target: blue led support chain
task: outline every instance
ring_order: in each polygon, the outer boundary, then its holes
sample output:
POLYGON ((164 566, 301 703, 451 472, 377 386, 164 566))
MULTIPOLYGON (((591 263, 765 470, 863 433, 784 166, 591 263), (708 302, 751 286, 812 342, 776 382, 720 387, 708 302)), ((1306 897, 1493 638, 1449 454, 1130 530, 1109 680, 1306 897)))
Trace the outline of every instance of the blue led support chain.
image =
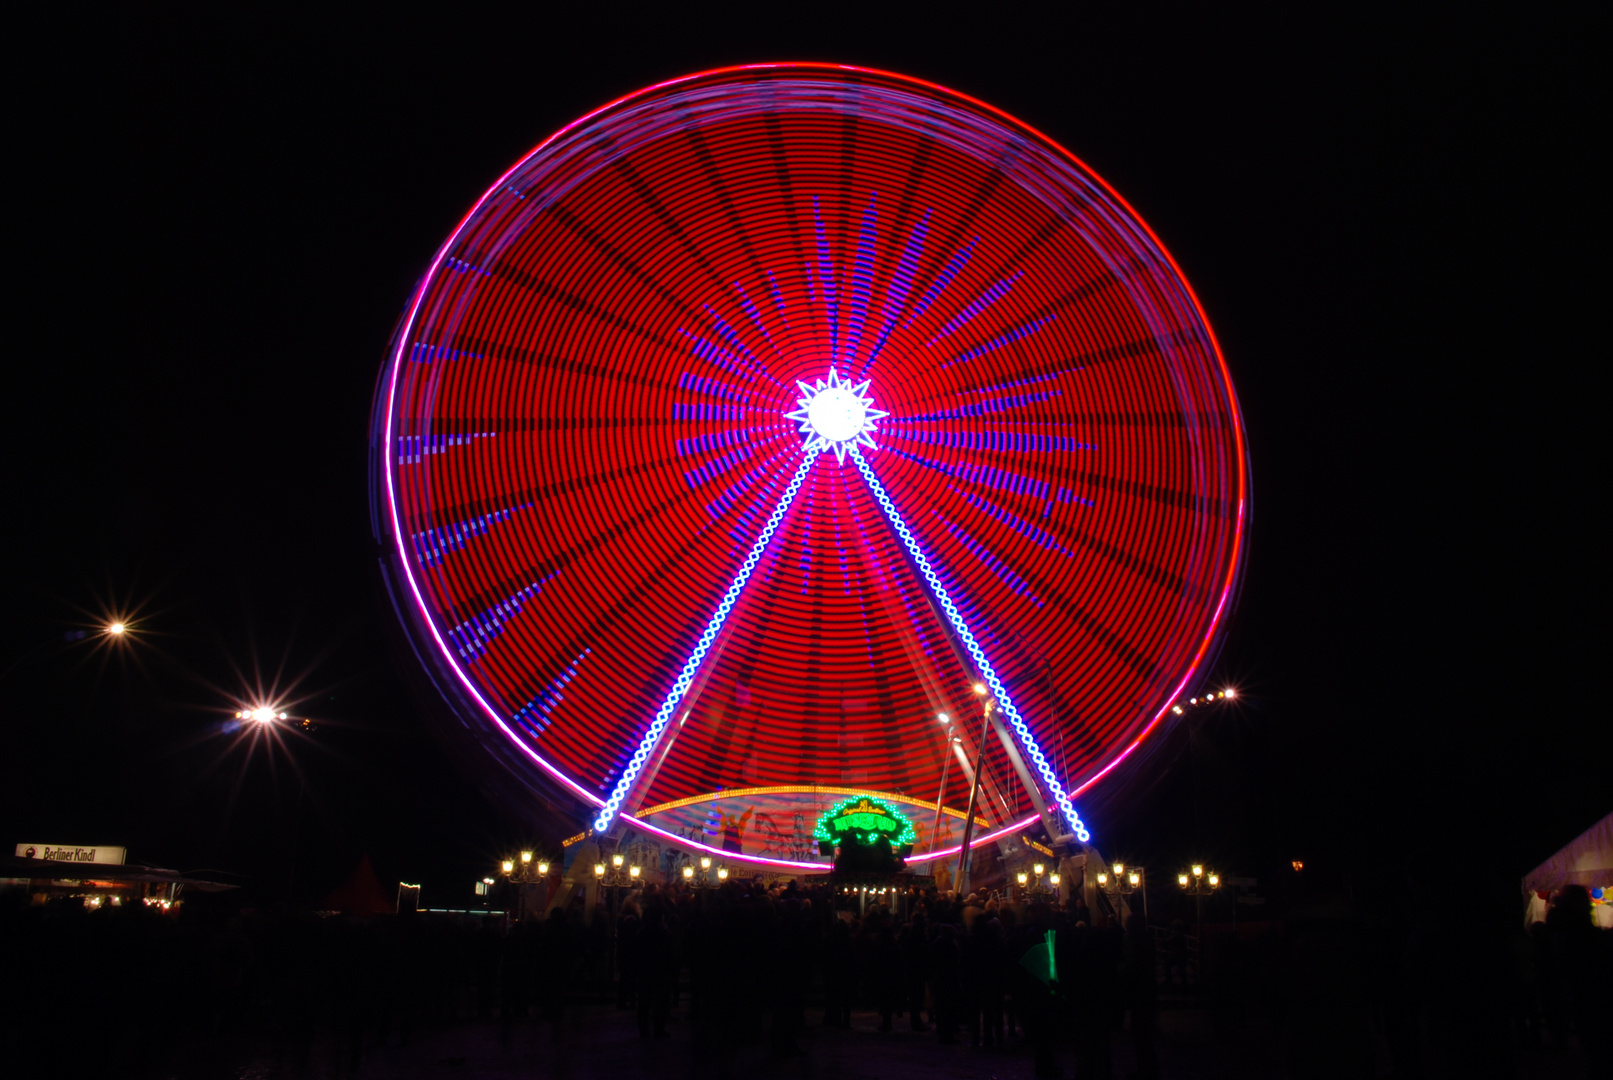
POLYGON ((820 451, 813 449, 805 453, 798 468, 686 662, 646 733, 593 824, 595 832, 604 832, 621 809, 622 802, 667 728, 676 706, 692 684, 701 664, 802 485, 820 451))
POLYGON ((1089 833, 999 678, 956 607, 949 597, 917 541, 858 448, 853 445, 850 455, 891 524, 918 567, 934 596, 966 647, 999 705, 1048 788, 1075 836, 1084 843, 1090 840, 1089 833))

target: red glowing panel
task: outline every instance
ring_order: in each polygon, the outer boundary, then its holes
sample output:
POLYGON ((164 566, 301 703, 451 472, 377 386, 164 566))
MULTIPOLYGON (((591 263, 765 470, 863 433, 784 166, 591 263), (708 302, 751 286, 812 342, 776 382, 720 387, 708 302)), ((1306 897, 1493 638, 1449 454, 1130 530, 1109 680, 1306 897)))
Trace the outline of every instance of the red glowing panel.
MULTIPOLYGON (((1170 257, 1128 206, 1077 159, 1018 121, 950 91, 885 73, 810 64, 722 70, 647 89, 581 119, 532 152, 492 186, 438 252, 409 303, 380 378, 375 422, 377 517, 394 595, 419 654, 465 721, 514 767, 584 807, 609 794, 802 460, 801 387, 838 372, 883 412, 863 453, 1008 689, 1053 771, 1075 793, 1128 752, 1194 675, 1213 643, 1236 579, 1245 510, 1245 457, 1236 398, 1204 314, 1170 257)), ((956 717, 970 750, 980 720, 972 670, 852 460, 818 457, 676 711, 673 743, 626 811, 732 787, 824 784, 935 798, 947 755, 938 713, 956 717)), ((1030 810, 1024 793, 1004 779, 981 805, 989 821, 1006 824, 1030 810)), ((967 801, 967 773, 951 767, 946 802, 967 801)), ((992 777, 1011 776, 1000 746, 991 747, 992 777)))

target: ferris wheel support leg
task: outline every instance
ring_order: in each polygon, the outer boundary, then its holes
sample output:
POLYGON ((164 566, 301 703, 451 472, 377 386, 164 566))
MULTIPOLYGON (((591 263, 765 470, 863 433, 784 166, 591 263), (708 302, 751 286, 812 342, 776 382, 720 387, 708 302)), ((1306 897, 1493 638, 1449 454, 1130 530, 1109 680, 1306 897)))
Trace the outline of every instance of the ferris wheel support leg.
MULTIPOLYGON (((977 669, 1029 755, 1059 810, 1058 817, 1045 808, 1048 800, 1043 799, 1038 807, 1050 836, 1056 842, 1065 840, 1067 833, 1084 843, 1090 840, 1090 834, 1038 745, 1000 678, 945 589, 915 537, 858 447, 852 446, 849 453, 921 579, 925 582, 967 656, 972 658, 977 669), (1060 828, 1060 816, 1069 828, 1060 828)), ((1033 781, 1026 785, 1035 805, 1042 793, 1028 768, 1020 776, 1033 781)), ((1011 738, 1010 760, 1022 769, 1026 765, 1011 738)))
POLYGON ((1072 833, 1062 827, 1038 783, 1030 771, 1016 743, 998 715, 994 712, 991 717, 992 726, 1023 788, 1040 817, 1049 838, 1056 843, 1075 839, 1072 833))
POLYGON ((685 663, 680 673, 593 823, 593 832, 604 833, 609 829, 642 775, 644 768, 671 727, 672 714, 691 688, 723 626, 799 491, 818 455, 818 451, 810 450, 804 454, 801 462, 685 663))

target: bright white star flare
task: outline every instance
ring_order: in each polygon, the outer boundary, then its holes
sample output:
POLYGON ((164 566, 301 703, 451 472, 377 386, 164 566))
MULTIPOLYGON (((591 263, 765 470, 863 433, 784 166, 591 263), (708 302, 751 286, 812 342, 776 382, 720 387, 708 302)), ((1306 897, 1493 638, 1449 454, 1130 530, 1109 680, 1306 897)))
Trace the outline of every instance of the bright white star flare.
POLYGON ((839 378, 837 371, 832 368, 828 377, 813 384, 797 381, 802 393, 796 410, 785 414, 786 419, 798 422, 800 432, 808 437, 804 448, 809 453, 819 450, 832 450, 838 462, 843 463, 847 451, 855 445, 878 449, 873 439, 875 422, 888 416, 888 412, 874 409, 872 397, 868 393, 870 380, 857 384, 839 378))

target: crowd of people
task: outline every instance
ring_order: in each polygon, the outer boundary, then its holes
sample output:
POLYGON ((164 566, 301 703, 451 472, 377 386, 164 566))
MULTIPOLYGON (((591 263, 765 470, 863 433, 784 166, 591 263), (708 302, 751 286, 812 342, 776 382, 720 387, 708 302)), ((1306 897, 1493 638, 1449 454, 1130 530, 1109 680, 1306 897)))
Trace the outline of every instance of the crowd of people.
MULTIPOLYGON (((868 903, 828 885, 768 884, 757 878, 703 891, 650 884, 585 909, 580 899, 518 920, 476 916, 320 917, 310 912, 185 904, 177 916, 131 908, 90 911, 68 904, 33 906, 14 893, 0 905, 0 940, 11 974, 0 1011, 6 1045, 45 1055, 115 1050, 121 1060, 156 1063, 197 1039, 258 1041, 295 1072, 321 1053, 355 1068, 375 1045, 406 1043, 420 1028, 485 1018, 509 1033, 518 1024, 561 1039, 568 1011, 585 1006, 627 1009, 647 1041, 678 1034, 718 1076, 744 1047, 783 1058, 807 1053, 806 1027, 850 1028, 856 1010, 882 1033, 902 1028, 942 1043, 1033 1048, 1038 1075, 1057 1076, 1060 1057, 1074 1057, 1080 1077, 1109 1077, 1111 1048, 1125 1039, 1139 1076, 1155 1075, 1161 986, 1174 987, 1173 957, 1139 916, 1088 910, 1078 896, 1062 906, 913 890, 868 903)), ((1298 1076, 1307 1057, 1341 1061, 1370 1055, 1366 1027, 1376 1024, 1396 1060, 1422 1060, 1442 1047, 1555 1045, 1575 1038, 1594 1056, 1607 1005, 1609 941, 1565 893, 1549 923, 1512 938, 1463 939, 1442 917, 1374 923, 1356 917, 1293 919, 1282 933, 1226 949, 1198 999, 1213 1008, 1265 1010, 1298 1076)))
POLYGON ((1056 1044, 1071 1040, 1092 1075, 1105 1075, 1112 1032, 1127 1014, 1147 1076, 1159 1001, 1154 937, 1139 914, 1128 917, 1124 929, 1105 913, 1092 914, 1078 897, 1068 906, 999 903, 996 899, 914 891, 865 907, 859 899, 851 908, 832 886, 766 886, 733 884, 713 897, 650 886, 624 906, 617 928, 618 1004, 638 1010, 640 1035, 662 1038, 682 971, 687 969, 691 1028, 696 1041, 719 1056, 748 1030, 766 1029, 770 1052, 783 1058, 803 1054, 801 1031, 812 1020, 806 1003, 820 1004, 822 1025, 849 1028, 853 1008, 877 1012, 879 1031, 891 1031, 899 1022, 912 1031, 931 1032, 939 1042, 1001 1047, 1010 1038, 1025 1038, 1049 1072, 1056 1044), (1048 931, 1055 931, 1052 964, 1024 963, 1026 955, 1047 947, 1048 931))

